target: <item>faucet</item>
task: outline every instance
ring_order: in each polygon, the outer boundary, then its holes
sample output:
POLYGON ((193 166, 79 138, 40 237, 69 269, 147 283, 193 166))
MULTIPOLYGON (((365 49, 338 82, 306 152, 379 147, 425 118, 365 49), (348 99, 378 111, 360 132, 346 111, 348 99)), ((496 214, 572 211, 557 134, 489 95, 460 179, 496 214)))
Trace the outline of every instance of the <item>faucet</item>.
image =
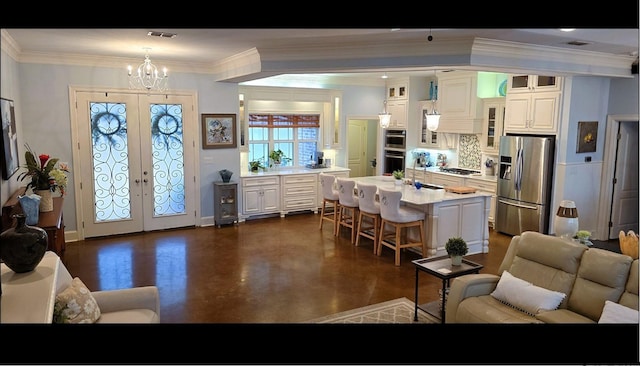
POLYGON ((412 184, 415 188, 415 175, 417 159, 419 158, 414 158, 413 167, 412 182, 412 184))

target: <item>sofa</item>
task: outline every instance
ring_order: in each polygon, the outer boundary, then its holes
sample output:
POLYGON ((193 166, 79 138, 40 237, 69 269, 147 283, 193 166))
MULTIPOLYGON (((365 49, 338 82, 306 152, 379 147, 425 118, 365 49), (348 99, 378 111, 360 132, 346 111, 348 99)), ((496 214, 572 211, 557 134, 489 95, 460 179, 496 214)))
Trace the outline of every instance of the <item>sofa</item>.
POLYGON ((497 274, 473 274, 461 276, 452 280, 446 304, 446 323, 611 323, 615 322, 638 323, 638 260, 625 255, 588 246, 558 237, 527 231, 512 238, 497 274))
POLYGON ((143 286, 131 288, 99 291, 90 291, 78 277, 72 277, 64 265, 60 262, 59 266, 56 291, 56 306, 54 312, 54 322, 69 323, 134 323, 138 324, 155 323, 160 323, 160 305, 158 288, 154 286, 143 286))

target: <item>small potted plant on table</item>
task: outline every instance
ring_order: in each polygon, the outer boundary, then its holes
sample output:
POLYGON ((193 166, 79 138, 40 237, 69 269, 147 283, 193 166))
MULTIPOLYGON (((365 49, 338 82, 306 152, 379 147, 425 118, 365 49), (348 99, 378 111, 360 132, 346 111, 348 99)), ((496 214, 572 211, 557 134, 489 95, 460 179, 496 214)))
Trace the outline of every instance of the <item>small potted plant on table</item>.
POLYGON ((461 265, 462 261, 462 257, 468 253, 468 247, 466 242, 463 238, 459 237, 453 237, 449 238, 445 245, 445 249, 451 258, 452 265, 456 266, 461 265))
POLYGON ((259 169, 265 169, 264 165, 263 165, 261 160, 255 160, 249 162, 250 170, 252 172, 258 172, 259 169))
POLYGON ((402 180, 404 177, 404 172, 401 170, 396 170, 392 172, 392 176, 396 179, 395 180, 396 185, 400 185, 402 184, 402 180))
POLYGON ((286 157, 286 156, 282 150, 278 149, 274 150, 269 153, 269 157, 271 162, 270 167, 274 166, 278 167, 283 163, 287 162, 291 160, 291 158, 286 157))

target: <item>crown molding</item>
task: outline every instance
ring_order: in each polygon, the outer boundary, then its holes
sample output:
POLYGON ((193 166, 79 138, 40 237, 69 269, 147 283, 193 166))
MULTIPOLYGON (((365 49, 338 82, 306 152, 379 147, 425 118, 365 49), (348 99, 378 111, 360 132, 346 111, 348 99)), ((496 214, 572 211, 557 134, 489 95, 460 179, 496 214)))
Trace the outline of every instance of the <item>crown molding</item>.
POLYGON ((16 62, 20 53, 20 48, 13 38, 9 34, 5 29, 0 29, 0 48, 5 52, 16 62))

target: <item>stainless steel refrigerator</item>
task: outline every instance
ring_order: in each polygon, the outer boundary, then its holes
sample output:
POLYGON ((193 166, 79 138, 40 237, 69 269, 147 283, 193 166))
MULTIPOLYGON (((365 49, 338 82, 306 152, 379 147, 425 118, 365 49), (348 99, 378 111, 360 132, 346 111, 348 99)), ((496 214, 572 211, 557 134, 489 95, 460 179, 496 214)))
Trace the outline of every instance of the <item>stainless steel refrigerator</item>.
POLYGON ((553 172, 555 136, 502 136, 500 140, 497 186, 497 201, 495 225, 496 231, 511 235, 518 235, 525 231, 536 231, 548 235, 553 172))

